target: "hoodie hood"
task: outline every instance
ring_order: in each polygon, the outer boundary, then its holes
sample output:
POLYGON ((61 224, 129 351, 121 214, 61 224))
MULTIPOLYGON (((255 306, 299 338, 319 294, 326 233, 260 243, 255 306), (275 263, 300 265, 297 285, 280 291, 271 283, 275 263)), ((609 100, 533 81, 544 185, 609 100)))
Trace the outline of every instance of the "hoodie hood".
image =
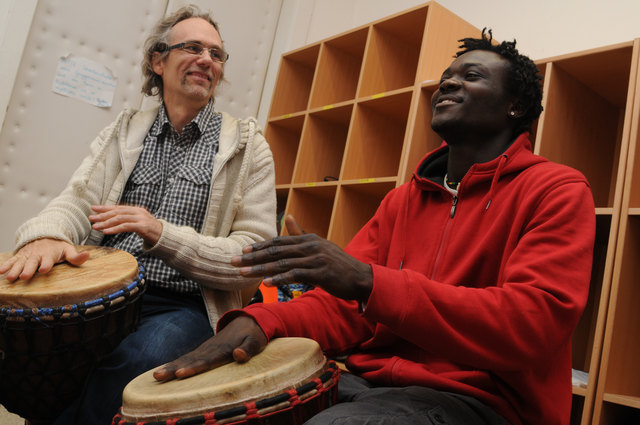
MULTIPOLYGON (((485 189, 489 195, 501 178, 513 173, 519 173, 534 165, 548 160, 532 153, 529 138, 529 132, 524 132, 501 155, 488 162, 474 164, 467 172, 460 183, 459 191, 469 190, 473 187, 489 185, 485 189)), ((412 178, 421 190, 437 190, 442 187, 442 183, 447 170, 447 163, 449 152, 449 146, 444 142, 440 147, 426 155, 417 166, 412 178)))

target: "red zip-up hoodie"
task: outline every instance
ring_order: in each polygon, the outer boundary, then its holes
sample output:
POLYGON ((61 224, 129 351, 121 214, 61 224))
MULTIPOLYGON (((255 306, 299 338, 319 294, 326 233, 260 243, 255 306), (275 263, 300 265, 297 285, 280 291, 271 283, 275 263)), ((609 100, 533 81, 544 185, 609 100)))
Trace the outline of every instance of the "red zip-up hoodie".
MULTIPOLYGON (((472 166, 460 183, 457 199, 442 186, 448 151, 446 144, 424 157, 411 181, 388 193, 374 216, 344 249, 350 254, 373 267, 373 289, 363 312, 356 302, 340 300, 317 288, 288 303, 255 304, 245 309, 259 324, 268 337, 303 336, 315 339, 329 355, 350 352, 346 362, 349 370, 376 384, 388 386, 419 385, 476 397, 514 424, 569 424, 571 401, 571 336, 587 301, 595 231, 594 203, 587 181, 580 172, 532 154, 527 134, 523 134, 497 159, 472 166)), ((231 313, 220 321, 222 325, 236 315, 231 313)))

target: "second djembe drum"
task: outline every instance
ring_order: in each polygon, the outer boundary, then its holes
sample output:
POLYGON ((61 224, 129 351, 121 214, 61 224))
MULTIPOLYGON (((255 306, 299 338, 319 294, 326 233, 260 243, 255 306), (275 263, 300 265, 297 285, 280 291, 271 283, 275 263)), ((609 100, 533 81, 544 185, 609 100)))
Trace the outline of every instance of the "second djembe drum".
MULTIPOLYGON (((145 289, 144 272, 134 257, 123 251, 102 247, 79 246, 78 250, 90 250, 91 256, 85 263, 77 267, 64 263, 57 265, 46 275, 37 274, 29 281, 8 282, 5 278, 0 278, 0 403, 9 411, 34 422, 53 420, 73 400, 81 394, 87 376, 104 355, 112 351, 126 335, 135 330, 139 319, 141 296, 145 289)), ((0 262, 8 258, 11 253, 1 253, 0 262)))

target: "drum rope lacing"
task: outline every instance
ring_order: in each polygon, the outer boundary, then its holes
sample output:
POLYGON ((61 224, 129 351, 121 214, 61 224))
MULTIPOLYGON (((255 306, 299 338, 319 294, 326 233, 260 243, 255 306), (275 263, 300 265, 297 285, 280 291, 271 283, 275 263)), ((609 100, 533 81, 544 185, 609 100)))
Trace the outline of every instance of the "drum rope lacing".
POLYGON ((134 422, 126 422, 123 418, 121 408, 114 418, 111 425, 212 425, 237 423, 246 419, 254 419, 262 417, 266 414, 275 414, 285 411, 303 403, 314 396, 323 394, 330 390, 338 382, 340 370, 334 361, 328 361, 326 371, 321 375, 298 387, 285 390, 281 394, 271 397, 246 403, 240 406, 214 412, 208 412, 194 417, 169 419, 165 421, 147 422, 142 421, 134 422))
POLYGON ((144 266, 138 265, 138 274, 135 280, 125 287, 107 296, 76 304, 54 307, 32 308, 30 309, 10 307, 0 307, 0 323, 4 323, 7 318, 12 317, 19 317, 28 320, 32 319, 41 323, 40 317, 52 317, 58 320, 62 315, 67 314, 83 317, 86 312, 91 308, 101 306, 108 307, 112 301, 121 297, 129 298, 132 291, 144 284, 145 272, 144 266))

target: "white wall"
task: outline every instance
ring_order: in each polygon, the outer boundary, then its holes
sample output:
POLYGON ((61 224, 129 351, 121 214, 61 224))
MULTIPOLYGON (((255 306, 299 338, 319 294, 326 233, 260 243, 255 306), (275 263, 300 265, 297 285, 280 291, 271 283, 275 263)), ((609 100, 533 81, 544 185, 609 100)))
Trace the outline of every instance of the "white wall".
MULTIPOLYGON (((440 4, 478 28, 492 28, 494 37, 500 40, 516 39, 519 50, 533 59, 541 59, 627 41, 640 37, 640 0, 634 0, 473 0, 437 0, 440 4)), ((285 0, 266 81, 258 118, 261 124, 265 124, 278 65, 282 53, 289 51, 424 3, 420 0, 285 0)))
POLYGON ((37 0, 0 0, 0 129, 2 125, 8 104, 25 43, 30 29, 32 19, 37 2, 37 0))

